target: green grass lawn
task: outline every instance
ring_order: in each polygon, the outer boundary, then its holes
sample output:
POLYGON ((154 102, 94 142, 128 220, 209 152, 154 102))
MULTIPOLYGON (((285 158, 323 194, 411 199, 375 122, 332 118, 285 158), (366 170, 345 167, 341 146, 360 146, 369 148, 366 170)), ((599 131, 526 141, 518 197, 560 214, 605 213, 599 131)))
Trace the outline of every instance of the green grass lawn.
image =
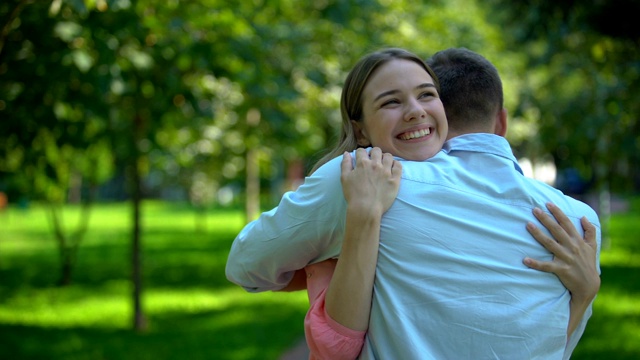
POLYGON ((630 199, 630 211, 612 216, 610 226, 610 247, 602 251, 601 255, 602 285, 594 305, 594 313, 588 325, 584 335, 574 354, 573 359, 640 359, 640 198, 630 199))
MULTIPOLYGON (((148 318, 149 328, 144 334, 131 331, 132 317, 130 274, 130 207, 126 204, 104 204, 95 207, 89 230, 81 247, 72 285, 62 288, 54 286, 59 276, 57 252, 47 221, 45 209, 36 205, 27 210, 12 208, 0 214, 0 359, 275 359, 303 335, 302 322, 307 306, 306 293, 272 293, 250 294, 225 280, 224 267, 230 244, 244 223, 240 211, 216 210, 207 215, 205 231, 197 231, 195 213, 185 205, 149 202, 144 205, 144 290, 143 307, 148 318)), ((611 226, 611 247, 602 253, 602 286, 594 307, 594 314, 574 355, 573 359, 640 359, 640 214, 640 199, 633 199, 629 213, 613 215, 611 226)), ((65 210, 65 220, 71 225, 77 220, 77 208, 70 207, 65 210)))
MULTIPOLYGON (((250 294, 226 281, 224 267, 231 243, 243 224, 242 212, 218 210, 207 216, 207 231, 196 231, 196 217, 188 207, 169 203, 146 203, 144 207, 144 290, 143 307, 148 318, 149 330, 140 334, 131 330, 132 316, 130 273, 130 207, 126 204, 99 205, 95 208, 89 230, 79 252, 73 285, 63 288, 55 287, 59 274, 55 242, 51 236, 44 207, 34 206, 27 211, 11 208, 0 216, 0 359, 275 359, 303 335, 302 323, 308 303, 304 292, 250 294)), ((77 218, 77 209, 71 208, 65 211, 65 220, 73 225, 77 218)))

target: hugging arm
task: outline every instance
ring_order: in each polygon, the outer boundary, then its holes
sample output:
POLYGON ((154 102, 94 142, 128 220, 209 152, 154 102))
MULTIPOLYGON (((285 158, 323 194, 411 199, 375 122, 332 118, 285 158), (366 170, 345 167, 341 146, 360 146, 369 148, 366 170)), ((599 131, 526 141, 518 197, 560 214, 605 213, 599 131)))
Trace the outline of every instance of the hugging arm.
POLYGON ((292 279, 300 279, 294 275, 298 269, 303 269, 307 264, 334 257, 339 254, 343 236, 346 207, 340 182, 340 159, 336 158, 325 164, 308 177, 298 189, 284 194, 278 206, 270 211, 262 213, 259 218, 246 225, 238 235, 232 244, 225 269, 228 280, 243 287, 249 292, 258 292, 272 290, 281 290, 291 283, 292 279))
POLYGON ((539 228, 532 223, 527 224, 528 231, 548 250, 555 255, 552 261, 539 261, 528 257, 524 259, 524 264, 536 270, 554 273, 571 293, 570 312, 570 319, 567 331, 568 340, 580 324, 583 317, 593 301, 600 287, 600 276, 597 264, 597 243, 596 239, 597 231, 595 226, 584 217, 580 220, 584 231, 584 239, 580 234, 568 217, 556 206, 550 203, 546 207, 554 215, 554 219, 539 209, 534 209, 534 215, 549 231, 554 238, 548 236, 539 228))
POLYGON ((364 149, 359 149, 356 154, 356 169, 352 168, 351 156, 346 156, 342 163, 342 173, 341 180, 347 205, 345 236, 340 257, 337 263, 334 275, 327 291, 327 311, 334 320, 350 328, 357 330, 365 330, 368 326, 379 241, 381 216, 391 205, 397 196, 402 168, 400 163, 389 154, 383 154, 379 148, 373 148, 369 158, 364 149))
MULTIPOLYGON (((310 275, 308 284, 310 298, 312 305, 305 321, 305 330, 310 350, 317 358, 352 359, 358 356, 364 342, 364 336, 368 327, 378 251, 381 217, 394 201, 398 192, 402 167, 390 154, 384 154, 377 148, 373 148, 369 156, 363 148, 356 151, 356 167, 353 168, 351 155, 347 154, 343 157, 341 181, 347 206, 345 234, 341 252, 332 275, 320 274, 323 269, 318 267, 315 272, 307 270, 310 275), (319 292, 310 281, 322 281, 329 286, 319 292), (324 276, 323 280, 315 279, 316 276, 324 276)), ((312 265, 307 268, 326 265, 321 263, 312 265)))

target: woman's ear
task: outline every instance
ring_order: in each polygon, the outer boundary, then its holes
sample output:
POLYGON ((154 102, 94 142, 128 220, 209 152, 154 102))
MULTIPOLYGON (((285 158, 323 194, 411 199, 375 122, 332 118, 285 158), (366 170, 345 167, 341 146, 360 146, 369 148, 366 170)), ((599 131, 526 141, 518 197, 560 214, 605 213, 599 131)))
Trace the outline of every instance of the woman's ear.
POLYGON ((367 136, 366 137, 365 131, 363 127, 363 123, 353 120, 351 120, 351 122, 357 142, 358 145, 363 147, 367 147, 371 146, 371 143, 367 136))

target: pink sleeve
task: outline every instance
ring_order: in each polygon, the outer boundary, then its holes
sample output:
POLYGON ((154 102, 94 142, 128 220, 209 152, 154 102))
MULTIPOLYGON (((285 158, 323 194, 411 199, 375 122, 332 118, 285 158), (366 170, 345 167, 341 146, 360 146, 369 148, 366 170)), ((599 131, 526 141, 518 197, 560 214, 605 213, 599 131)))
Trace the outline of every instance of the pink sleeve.
POLYGON ((350 329, 338 323, 327 314, 325 307, 325 295, 335 267, 335 260, 329 260, 316 264, 310 265, 305 268, 308 274, 307 285, 311 305, 304 322, 305 334, 311 355, 311 359, 328 359, 349 360, 357 358, 363 346, 366 332, 350 329))

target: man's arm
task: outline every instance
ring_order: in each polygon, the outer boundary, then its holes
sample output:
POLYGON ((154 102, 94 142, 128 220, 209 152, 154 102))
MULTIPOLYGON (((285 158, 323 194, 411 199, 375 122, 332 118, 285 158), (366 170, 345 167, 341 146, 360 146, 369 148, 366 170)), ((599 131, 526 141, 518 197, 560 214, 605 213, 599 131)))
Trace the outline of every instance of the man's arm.
POLYGON ((546 206, 555 218, 550 217, 540 209, 534 209, 534 215, 550 232, 553 238, 547 236, 537 227, 532 223, 527 224, 527 230, 547 249, 554 254, 554 260, 546 262, 526 257, 523 262, 528 266, 537 270, 554 273, 571 293, 570 312, 570 319, 567 331, 567 338, 569 339, 580 323, 587 310, 593 301, 600 287, 600 277, 597 262, 597 228, 584 217, 580 220, 584 231, 584 239, 579 233, 573 224, 558 207, 552 204, 546 206))
POLYGON ((246 225, 233 242, 226 266, 226 275, 229 280, 252 292, 283 289, 292 279, 296 270, 301 269, 309 263, 322 260, 339 255, 344 228, 346 206, 340 182, 340 158, 336 158, 324 165, 311 176, 306 178, 304 183, 294 192, 289 192, 284 195, 278 207, 261 215, 258 219, 246 225))

